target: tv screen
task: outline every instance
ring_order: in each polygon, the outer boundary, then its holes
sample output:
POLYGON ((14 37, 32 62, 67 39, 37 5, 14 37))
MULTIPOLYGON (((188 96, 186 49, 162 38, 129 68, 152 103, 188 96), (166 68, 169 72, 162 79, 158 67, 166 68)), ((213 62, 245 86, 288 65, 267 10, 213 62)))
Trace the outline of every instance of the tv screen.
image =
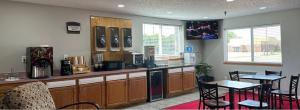
POLYGON ((187 21, 186 24, 186 29, 187 39, 190 40, 198 39, 205 40, 214 39, 218 39, 219 33, 218 25, 218 21, 217 20, 215 21, 187 21))

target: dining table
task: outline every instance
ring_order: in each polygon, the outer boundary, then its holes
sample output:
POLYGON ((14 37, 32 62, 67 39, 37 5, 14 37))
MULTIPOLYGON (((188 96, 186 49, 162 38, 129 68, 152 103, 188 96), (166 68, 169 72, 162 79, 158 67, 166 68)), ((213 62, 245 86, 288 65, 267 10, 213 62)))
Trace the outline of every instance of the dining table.
POLYGON ((246 79, 255 80, 259 80, 260 84, 263 84, 265 80, 266 81, 274 81, 286 78, 286 76, 272 75, 266 75, 262 73, 258 73, 256 74, 242 74, 238 77, 241 79, 246 79))
POLYGON ((218 87, 228 88, 229 90, 229 95, 230 109, 234 109, 234 94, 235 90, 240 90, 244 89, 255 88, 260 86, 260 84, 253 83, 247 82, 236 81, 226 80, 219 80, 221 81, 216 81, 208 82, 208 84, 217 84, 218 87))

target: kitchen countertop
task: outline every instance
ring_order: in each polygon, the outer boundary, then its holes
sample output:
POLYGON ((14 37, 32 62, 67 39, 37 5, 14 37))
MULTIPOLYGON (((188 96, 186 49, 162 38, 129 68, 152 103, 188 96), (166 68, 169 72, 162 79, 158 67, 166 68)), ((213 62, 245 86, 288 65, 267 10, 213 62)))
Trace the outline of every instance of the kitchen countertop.
POLYGON ((170 65, 160 66, 152 68, 148 68, 148 70, 155 70, 160 69, 173 68, 186 67, 196 66, 192 64, 179 64, 177 65, 170 65))
MULTIPOLYGON (((27 77, 25 72, 21 73, 19 73, 20 79, 15 81, 5 81, 4 79, 0 79, 0 84, 7 84, 22 83, 38 81, 43 81, 48 82, 58 80, 76 79, 81 78, 93 77, 100 76, 105 76, 121 74, 127 73, 131 73, 144 71, 151 70, 164 69, 173 68, 186 67, 190 67, 195 65, 185 64, 180 64, 178 65, 171 65, 161 66, 153 68, 145 68, 129 69, 125 69, 110 71, 91 72, 90 73, 78 74, 65 76, 61 76, 59 72, 60 71, 55 71, 53 76, 49 77, 50 78, 38 79, 31 79, 27 77)), ((1 73, 0 76, 1 78, 1 73)))

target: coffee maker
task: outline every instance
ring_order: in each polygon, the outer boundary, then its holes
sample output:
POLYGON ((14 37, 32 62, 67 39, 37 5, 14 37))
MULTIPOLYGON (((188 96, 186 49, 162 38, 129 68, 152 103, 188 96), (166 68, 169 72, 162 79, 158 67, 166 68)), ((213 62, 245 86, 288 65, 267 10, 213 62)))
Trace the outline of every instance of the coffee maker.
POLYGON ((72 75, 73 74, 73 70, 71 62, 69 59, 65 58, 64 60, 61 60, 61 75, 63 76, 68 75, 72 75))
POLYGON ((155 46, 144 46, 144 50, 145 62, 145 67, 150 68, 156 67, 155 60, 155 46))
POLYGON ((45 78, 49 77, 53 75, 53 48, 51 47, 28 47, 26 52, 28 61, 26 67, 27 73, 29 78, 37 79, 40 78, 45 78))

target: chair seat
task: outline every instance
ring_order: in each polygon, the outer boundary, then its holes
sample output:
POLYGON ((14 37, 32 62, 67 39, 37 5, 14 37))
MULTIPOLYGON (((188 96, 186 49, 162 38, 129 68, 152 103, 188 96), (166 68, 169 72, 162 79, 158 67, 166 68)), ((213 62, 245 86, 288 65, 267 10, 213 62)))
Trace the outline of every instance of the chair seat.
MULTIPOLYGON (((285 95, 289 95, 290 94, 289 91, 283 90, 275 90, 271 91, 272 94, 285 95)), ((291 95, 295 95, 295 92, 292 92, 291 95)))
MULTIPOLYGON (((211 107, 217 107, 217 101, 215 100, 207 100, 206 102, 205 100, 205 105, 211 107)), ((218 105, 219 108, 228 106, 231 104, 227 101, 221 100, 219 100, 219 107, 218 105)))
MULTIPOLYGON (((259 101, 251 100, 244 100, 244 101, 237 103, 240 105, 252 108, 260 108, 260 102, 259 101)), ((262 108, 267 108, 268 106, 268 104, 264 102, 262 104, 262 108)))

